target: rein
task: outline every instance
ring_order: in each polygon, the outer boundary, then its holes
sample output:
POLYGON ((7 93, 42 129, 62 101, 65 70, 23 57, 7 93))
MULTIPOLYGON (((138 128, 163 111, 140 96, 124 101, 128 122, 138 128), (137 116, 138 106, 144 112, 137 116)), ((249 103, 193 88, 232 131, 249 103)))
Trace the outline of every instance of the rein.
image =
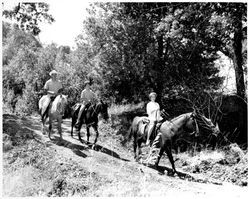
POLYGON ((96 111, 98 107, 97 108, 97 104, 92 104, 91 102, 91 106, 90 104, 89 108, 92 107, 93 109, 93 115, 95 112, 98 116, 98 112, 96 111))

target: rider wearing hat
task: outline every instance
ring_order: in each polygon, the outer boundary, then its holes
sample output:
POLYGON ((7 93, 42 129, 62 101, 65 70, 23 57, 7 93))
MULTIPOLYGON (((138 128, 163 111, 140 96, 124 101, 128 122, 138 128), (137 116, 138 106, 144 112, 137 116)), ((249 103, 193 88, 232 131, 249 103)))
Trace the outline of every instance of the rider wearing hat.
POLYGON ((146 109, 148 116, 148 118, 150 122, 149 124, 147 138, 146 145, 149 145, 150 141, 150 137, 154 129, 157 122, 158 121, 162 120, 161 116, 160 115, 160 107, 158 103, 156 102, 155 102, 157 95, 155 92, 152 92, 149 94, 150 102, 147 104, 146 109))
POLYGON ((48 74, 52 77, 47 81, 46 82, 44 86, 44 90, 45 90, 47 95, 42 97, 45 97, 47 99, 46 102, 47 105, 43 114, 42 115, 43 118, 47 113, 48 112, 48 108, 51 104, 55 98, 59 93, 61 93, 63 87, 61 82, 57 80, 57 76, 58 72, 55 70, 53 70, 48 74))
POLYGON ((81 93, 81 102, 82 102, 78 115, 77 121, 75 125, 76 128, 78 128, 80 124, 81 116, 87 104, 95 102, 97 100, 97 96, 96 95, 90 88, 91 82, 87 80, 87 81, 84 82, 85 88, 81 93))
POLYGON ((54 70, 52 70, 49 74, 51 77, 52 78, 48 80, 45 84, 44 88, 47 92, 47 93, 51 98, 51 96, 54 97, 60 92, 62 88, 62 84, 61 82, 57 80, 57 76, 58 72, 54 70))

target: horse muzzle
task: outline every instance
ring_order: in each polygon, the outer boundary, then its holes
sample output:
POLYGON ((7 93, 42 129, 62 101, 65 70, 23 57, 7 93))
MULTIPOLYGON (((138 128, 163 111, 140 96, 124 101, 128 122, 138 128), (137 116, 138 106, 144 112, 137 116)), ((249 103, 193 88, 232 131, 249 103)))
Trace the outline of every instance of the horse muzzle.
POLYGON ((213 128, 212 129, 212 136, 213 134, 216 138, 219 134, 220 132, 221 134, 221 132, 219 128, 218 123, 215 124, 217 125, 213 128))

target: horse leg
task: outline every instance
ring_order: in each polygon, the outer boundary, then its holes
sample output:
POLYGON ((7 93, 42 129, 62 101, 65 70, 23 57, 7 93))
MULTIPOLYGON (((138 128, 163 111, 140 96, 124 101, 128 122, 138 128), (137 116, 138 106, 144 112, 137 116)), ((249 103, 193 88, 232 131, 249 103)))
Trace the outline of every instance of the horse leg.
POLYGON ((161 146, 160 151, 155 162, 155 166, 158 166, 160 160, 164 152, 164 148, 162 147, 161 146))
POLYGON ((166 146, 165 144, 165 146, 166 152, 172 166, 172 169, 174 173, 178 173, 177 172, 175 168, 174 162, 171 150, 172 146, 171 148, 171 142, 170 144, 166 146))
POLYGON ((62 138, 62 134, 61 121, 62 123, 61 118, 60 118, 56 121, 58 121, 58 130, 60 137, 61 140, 62 138))
POLYGON ((48 135, 50 140, 51 138, 50 134, 51 136, 52 127, 52 119, 49 118, 49 134, 48 135))
POLYGON ((137 149, 138 153, 137 160, 140 160, 141 158, 142 151, 141 148, 142 141, 140 140, 138 140, 137 145, 137 149))
POLYGON ((134 158, 136 161, 137 157, 137 141, 135 137, 133 145, 134 149, 134 158))
POLYGON ((45 123, 46 119, 42 118, 42 134, 45 135, 45 123))
POLYGON ((80 134, 82 124, 80 124, 78 128, 77 126, 78 138, 80 142, 83 142, 81 138, 81 132, 80 134))
POLYGON ((75 119, 73 115, 71 125, 71 137, 73 137, 73 131, 75 123, 75 119))
POLYGON ((94 145, 95 145, 99 136, 98 127, 96 125, 93 127, 96 134, 96 137, 94 141, 94 145))
POLYGON ((89 140, 90 134, 90 127, 87 125, 86 129, 87 133, 87 144, 90 144, 89 140))
POLYGON ((138 139, 137 135, 135 131, 133 131, 134 142, 133 143, 134 153, 134 157, 135 161, 138 161, 138 155, 137 151, 138 143, 138 139))

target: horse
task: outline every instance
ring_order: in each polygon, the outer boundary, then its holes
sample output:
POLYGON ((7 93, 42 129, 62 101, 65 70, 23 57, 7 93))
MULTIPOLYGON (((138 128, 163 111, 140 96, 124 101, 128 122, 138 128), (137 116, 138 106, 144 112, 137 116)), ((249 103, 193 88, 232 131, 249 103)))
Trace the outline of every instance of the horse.
MULTIPOLYGON (((86 124, 87 136, 87 143, 90 144, 89 140, 90 134, 90 128, 91 126, 94 130, 96 134, 96 135, 93 146, 95 146, 97 139, 99 135, 98 128, 98 117, 100 113, 104 119, 104 120, 108 120, 109 117, 108 112, 108 105, 101 100, 100 102, 87 104, 85 109, 82 114, 79 127, 78 129, 77 127, 78 137, 81 142, 83 142, 81 137, 80 132, 81 128, 84 123, 86 124)), ((72 107, 72 114, 71 133, 71 137, 73 137, 73 130, 75 123, 76 123, 80 107, 80 104, 78 103, 72 107)))
MULTIPOLYGON (((176 173, 176 171, 172 154, 172 141, 179 136, 186 132, 190 135, 195 135, 195 137, 199 137, 199 126, 206 128, 211 130, 214 135, 217 135, 219 132, 218 125, 216 126, 207 118, 204 115, 198 114, 195 112, 189 112, 191 113, 186 113, 179 116, 169 121, 165 121, 157 126, 155 135, 152 133, 151 137, 151 141, 150 145, 154 145, 153 140, 156 139, 156 134, 157 132, 157 136, 160 136, 160 151, 155 164, 157 167, 164 152, 166 152, 172 166, 173 173, 176 173)), ((134 156, 137 161, 140 157, 141 153, 141 144, 146 141, 147 129, 147 117, 135 117, 132 123, 130 130, 130 138, 132 133, 134 136, 134 156), (138 148, 138 154, 136 153, 138 148)), ((148 158, 153 153, 151 149, 148 158)))
POLYGON ((57 95, 52 103, 47 108, 50 99, 49 98, 47 95, 43 96, 39 101, 39 111, 42 117, 42 129, 43 135, 45 132, 45 123, 47 118, 49 118, 49 139, 51 139, 50 134, 51 134, 52 126, 52 122, 53 120, 57 120, 58 124, 58 130, 60 137, 61 140, 62 138, 62 131, 61 126, 62 118, 64 115, 65 111, 65 107, 66 107, 68 102, 67 100, 67 96, 65 95, 60 94, 58 95, 57 95), (45 115, 45 117, 43 117, 45 111, 48 108, 48 114, 45 115))

